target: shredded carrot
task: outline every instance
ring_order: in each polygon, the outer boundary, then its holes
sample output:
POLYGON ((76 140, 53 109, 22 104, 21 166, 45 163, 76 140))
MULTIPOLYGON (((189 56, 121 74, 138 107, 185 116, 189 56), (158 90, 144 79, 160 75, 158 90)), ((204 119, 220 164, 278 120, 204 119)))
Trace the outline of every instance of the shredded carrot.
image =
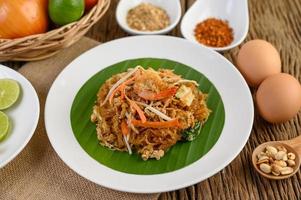
POLYGON ((127 135, 129 134, 129 129, 127 123, 123 120, 121 124, 121 130, 122 134, 126 136, 127 135))
POLYGON ((124 85, 120 88, 121 94, 121 99, 123 100, 125 97, 125 89, 126 85, 124 85))
POLYGON ((121 84, 134 74, 137 75, 139 75, 142 68, 141 66, 137 66, 132 70, 130 71, 123 77, 114 84, 109 91, 104 100, 101 104, 100 106, 101 106, 105 105, 107 101, 108 101, 112 94, 115 89, 121 84))
POLYGON ((142 120, 133 120, 131 121, 134 126, 150 128, 165 128, 176 127, 180 127, 180 123, 179 123, 178 119, 174 119, 170 121, 154 121, 156 122, 150 121, 142 122, 142 120))
POLYGON ((127 80, 118 86, 112 93, 109 99, 110 105, 112 102, 113 98, 116 93, 120 91, 121 93, 121 98, 124 99, 124 90, 126 86, 127 85, 131 83, 132 83, 137 76, 137 75, 136 73, 133 77, 127 80))
POLYGON ((133 109, 137 111, 140 118, 142 122, 144 122, 146 121, 146 117, 141 109, 135 102, 128 98, 127 98, 125 93, 125 89, 126 85, 127 85, 133 82, 139 75, 139 73, 136 73, 133 77, 127 80, 120 85, 115 89, 110 97, 110 104, 112 101, 113 97, 116 92, 121 91, 121 99, 125 98, 126 97, 133 109))
POLYGON ((141 109, 137 104, 137 103, 129 99, 128 99, 130 103, 131 106, 137 111, 140 118, 142 122, 142 123, 146 122, 146 116, 145 116, 143 111, 141 109))

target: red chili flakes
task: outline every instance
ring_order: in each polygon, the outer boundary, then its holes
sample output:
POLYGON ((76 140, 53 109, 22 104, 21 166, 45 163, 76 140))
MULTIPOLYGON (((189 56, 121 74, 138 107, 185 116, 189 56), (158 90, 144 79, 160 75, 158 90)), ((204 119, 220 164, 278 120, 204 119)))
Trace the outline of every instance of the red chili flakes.
POLYGON ((223 47, 229 45, 233 40, 233 31, 231 27, 229 26, 228 21, 224 21, 219 19, 213 18, 209 18, 197 24, 194 31, 194 34, 197 41, 207 46, 216 47, 223 47))

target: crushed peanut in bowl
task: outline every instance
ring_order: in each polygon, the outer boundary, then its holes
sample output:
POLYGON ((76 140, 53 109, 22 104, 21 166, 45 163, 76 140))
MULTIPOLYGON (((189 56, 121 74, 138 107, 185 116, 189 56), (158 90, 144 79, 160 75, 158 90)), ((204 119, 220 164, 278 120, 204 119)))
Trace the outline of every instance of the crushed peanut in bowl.
POLYGON ((293 167, 296 165, 295 160, 296 156, 293 152, 288 152, 286 148, 282 146, 272 147, 274 146, 267 146, 264 151, 260 152, 257 156, 257 161, 256 163, 259 168, 263 173, 267 174, 271 174, 275 176, 288 175, 294 172, 294 171, 293 167))
POLYGON ((142 3, 137 6, 129 10, 126 18, 128 26, 133 29, 140 31, 156 31, 161 30, 165 28, 170 25, 170 19, 166 11, 163 9, 149 3, 142 3))
POLYGON ((220 20, 220 19, 213 18, 209 18, 197 24, 194 30, 194 35, 196 39, 198 42, 207 46, 214 47, 224 47, 232 43, 233 39, 234 39, 233 34, 233 30, 229 25, 227 21, 220 20))

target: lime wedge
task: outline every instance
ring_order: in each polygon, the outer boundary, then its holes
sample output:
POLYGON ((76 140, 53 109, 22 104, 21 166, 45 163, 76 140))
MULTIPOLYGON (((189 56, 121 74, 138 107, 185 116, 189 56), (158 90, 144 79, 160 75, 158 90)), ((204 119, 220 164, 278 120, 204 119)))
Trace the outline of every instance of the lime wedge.
POLYGON ((0 141, 4 139, 8 132, 9 128, 9 121, 8 116, 4 113, 0 111, 0 141))
POLYGON ((8 108, 14 104, 17 100, 19 96, 20 92, 20 88, 18 82, 14 80, 10 79, 0 79, 0 110, 2 110, 8 108))

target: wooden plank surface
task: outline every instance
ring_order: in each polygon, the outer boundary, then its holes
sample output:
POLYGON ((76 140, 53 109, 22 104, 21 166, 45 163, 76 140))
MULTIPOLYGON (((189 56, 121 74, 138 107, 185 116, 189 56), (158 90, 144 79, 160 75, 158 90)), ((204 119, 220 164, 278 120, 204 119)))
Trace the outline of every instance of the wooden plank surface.
MULTIPOLYGON (((240 154, 230 165, 220 172, 212 177, 196 185, 176 191, 164 193, 160 195, 160 200, 189 199, 221 199, 226 200, 233 199, 259 199, 268 200, 272 199, 297 200, 301 200, 301 175, 300 171, 290 179, 281 181, 270 181, 259 176, 251 166, 251 155, 252 151, 258 144, 272 140, 283 140, 295 137, 301 133, 301 112, 292 120, 286 123, 276 125, 272 125, 262 120, 255 110, 255 119, 253 128, 250 139, 240 154)), ((301 80, 301 0, 249 0, 250 24, 249 34, 246 40, 258 38, 265 39, 273 43, 280 52, 282 60, 282 71, 290 74, 301 80)), ((87 35, 99 41, 104 42, 127 36, 127 34, 120 29, 115 20, 115 11, 118 0, 112 0, 112 4, 108 12, 103 19, 94 26, 87 35)), ((237 54, 238 47, 222 54, 232 62, 237 54)), ((181 0, 183 13, 191 6, 194 0, 181 0)), ((16 69, 20 68, 24 63, 18 62, 7 62, 2 63, 16 69)), ((179 26, 169 34, 175 36, 181 36, 179 26)))

